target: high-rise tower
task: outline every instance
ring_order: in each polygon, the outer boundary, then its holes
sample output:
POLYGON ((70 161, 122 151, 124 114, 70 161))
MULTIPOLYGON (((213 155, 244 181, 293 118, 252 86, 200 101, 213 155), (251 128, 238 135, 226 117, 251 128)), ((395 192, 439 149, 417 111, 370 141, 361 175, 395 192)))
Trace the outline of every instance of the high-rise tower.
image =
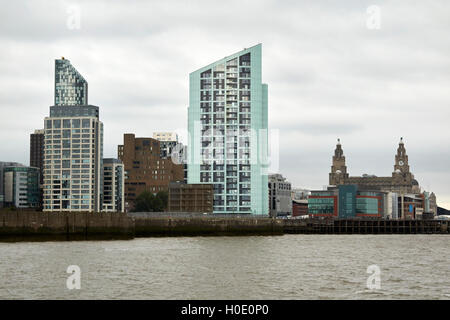
POLYGON ((99 107, 87 104, 88 99, 87 92, 87 83, 77 70, 70 64, 69 60, 63 58, 55 60, 55 105, 50 107, 50 116, 45 118, 44 122, 45 132, 44 143, 45 147, 44 162, 44 211, 76 211, 99 212, 102 208, 102 169, 103 147, 103 124, 99 120, 99 107))
POLYGON ((188 128, 189 132, 188 155, 188 183, 202 183, 213 184, 214 192, 213 212, 217 214, 249 214, 268 215, 268 205, 267 144, 268 86, 262 83, 261 66, 261 44, 243 50, 204 67, 190 74, 190 99, 188 111, 188 128))

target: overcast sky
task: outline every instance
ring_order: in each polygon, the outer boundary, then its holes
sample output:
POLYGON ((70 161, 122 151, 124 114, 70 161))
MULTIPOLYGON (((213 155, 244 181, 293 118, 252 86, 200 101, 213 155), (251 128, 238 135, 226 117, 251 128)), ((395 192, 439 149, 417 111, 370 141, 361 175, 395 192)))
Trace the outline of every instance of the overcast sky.
POLYGON ((435 1, 293 1, 185 1, 33 1, 3 1, 0 16, 0 161, 15 161, 29 164, 29 135, 35 129, 43 127, 43 120, 53 103, 54 85, 54 59, 65 56, 89 82, 89 103, 100 106, 100 116, 105 128, 104 157, 117 157, 117 145, 122 143, 123 133, 128 132, 144 137, 152 135, 153 131, 177 131, 181 136, 186 132, 189 74, 201 67, 255 44, 262 43, 263 63, 263 81, 269 85, 269 129, 280 129, 280 172, 297 187, 321 189, 327 182, 337 137, 341 139, 350 175, 372 174, 389 177, 393 172, 394 158, 400 137, 404 137, 411 170, 422 187, 435 192, 440 205, 450 209, 450 18, 450 4, 449 0, 435 1), (368 9, 372 5, 378 6, 380 20, 374 10, 368 9))

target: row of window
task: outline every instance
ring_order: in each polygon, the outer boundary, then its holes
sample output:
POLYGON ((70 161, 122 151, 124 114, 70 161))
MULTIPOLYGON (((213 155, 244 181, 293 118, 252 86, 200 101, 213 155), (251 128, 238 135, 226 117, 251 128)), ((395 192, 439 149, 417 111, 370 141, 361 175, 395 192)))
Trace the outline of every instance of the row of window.
POLYGON ((55 128, 53 129, 70 128, 91 128, 91 123, 93 127, 94 123, 95 125, 95 120, 91 122, 91 119, 56 119, 52 120, 46 120, 45 125, 45 129, 50 129, 55 128))

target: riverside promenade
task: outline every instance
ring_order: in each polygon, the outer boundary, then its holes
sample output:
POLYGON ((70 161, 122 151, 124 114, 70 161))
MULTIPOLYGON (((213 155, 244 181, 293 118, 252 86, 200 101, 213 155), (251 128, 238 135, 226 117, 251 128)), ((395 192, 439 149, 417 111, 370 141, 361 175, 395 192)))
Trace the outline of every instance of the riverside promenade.
POLYGON ((24 211, 0 211, 0 241, 52 241, 132 239, 136 237, 198 236, 232 236, 302 234, 449 234, 449 221, 429 220, 401 220, 363 219, 329 220, 303 219, 274 219, 266 217, 244 216, 228 216, 169 213, 134 213, 130 214, 118 213, 59 213, 24 211))

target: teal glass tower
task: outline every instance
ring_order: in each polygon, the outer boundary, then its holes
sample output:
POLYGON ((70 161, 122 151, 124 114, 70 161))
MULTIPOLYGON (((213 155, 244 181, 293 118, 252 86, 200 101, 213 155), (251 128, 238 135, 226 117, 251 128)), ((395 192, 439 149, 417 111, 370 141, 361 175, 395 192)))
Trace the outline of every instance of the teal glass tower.
POLYGON ((190 86, 188 116, 189 143, 188 148, 188 183, 203 183, 212 184, 214 189, 213 213, 218 214, 243 214, 268 215, 268 145, 268 86, 262 83, 262 70, 261 66, 262 46, 258 45, 243 50, 204 67, 190 74, 190 86))

